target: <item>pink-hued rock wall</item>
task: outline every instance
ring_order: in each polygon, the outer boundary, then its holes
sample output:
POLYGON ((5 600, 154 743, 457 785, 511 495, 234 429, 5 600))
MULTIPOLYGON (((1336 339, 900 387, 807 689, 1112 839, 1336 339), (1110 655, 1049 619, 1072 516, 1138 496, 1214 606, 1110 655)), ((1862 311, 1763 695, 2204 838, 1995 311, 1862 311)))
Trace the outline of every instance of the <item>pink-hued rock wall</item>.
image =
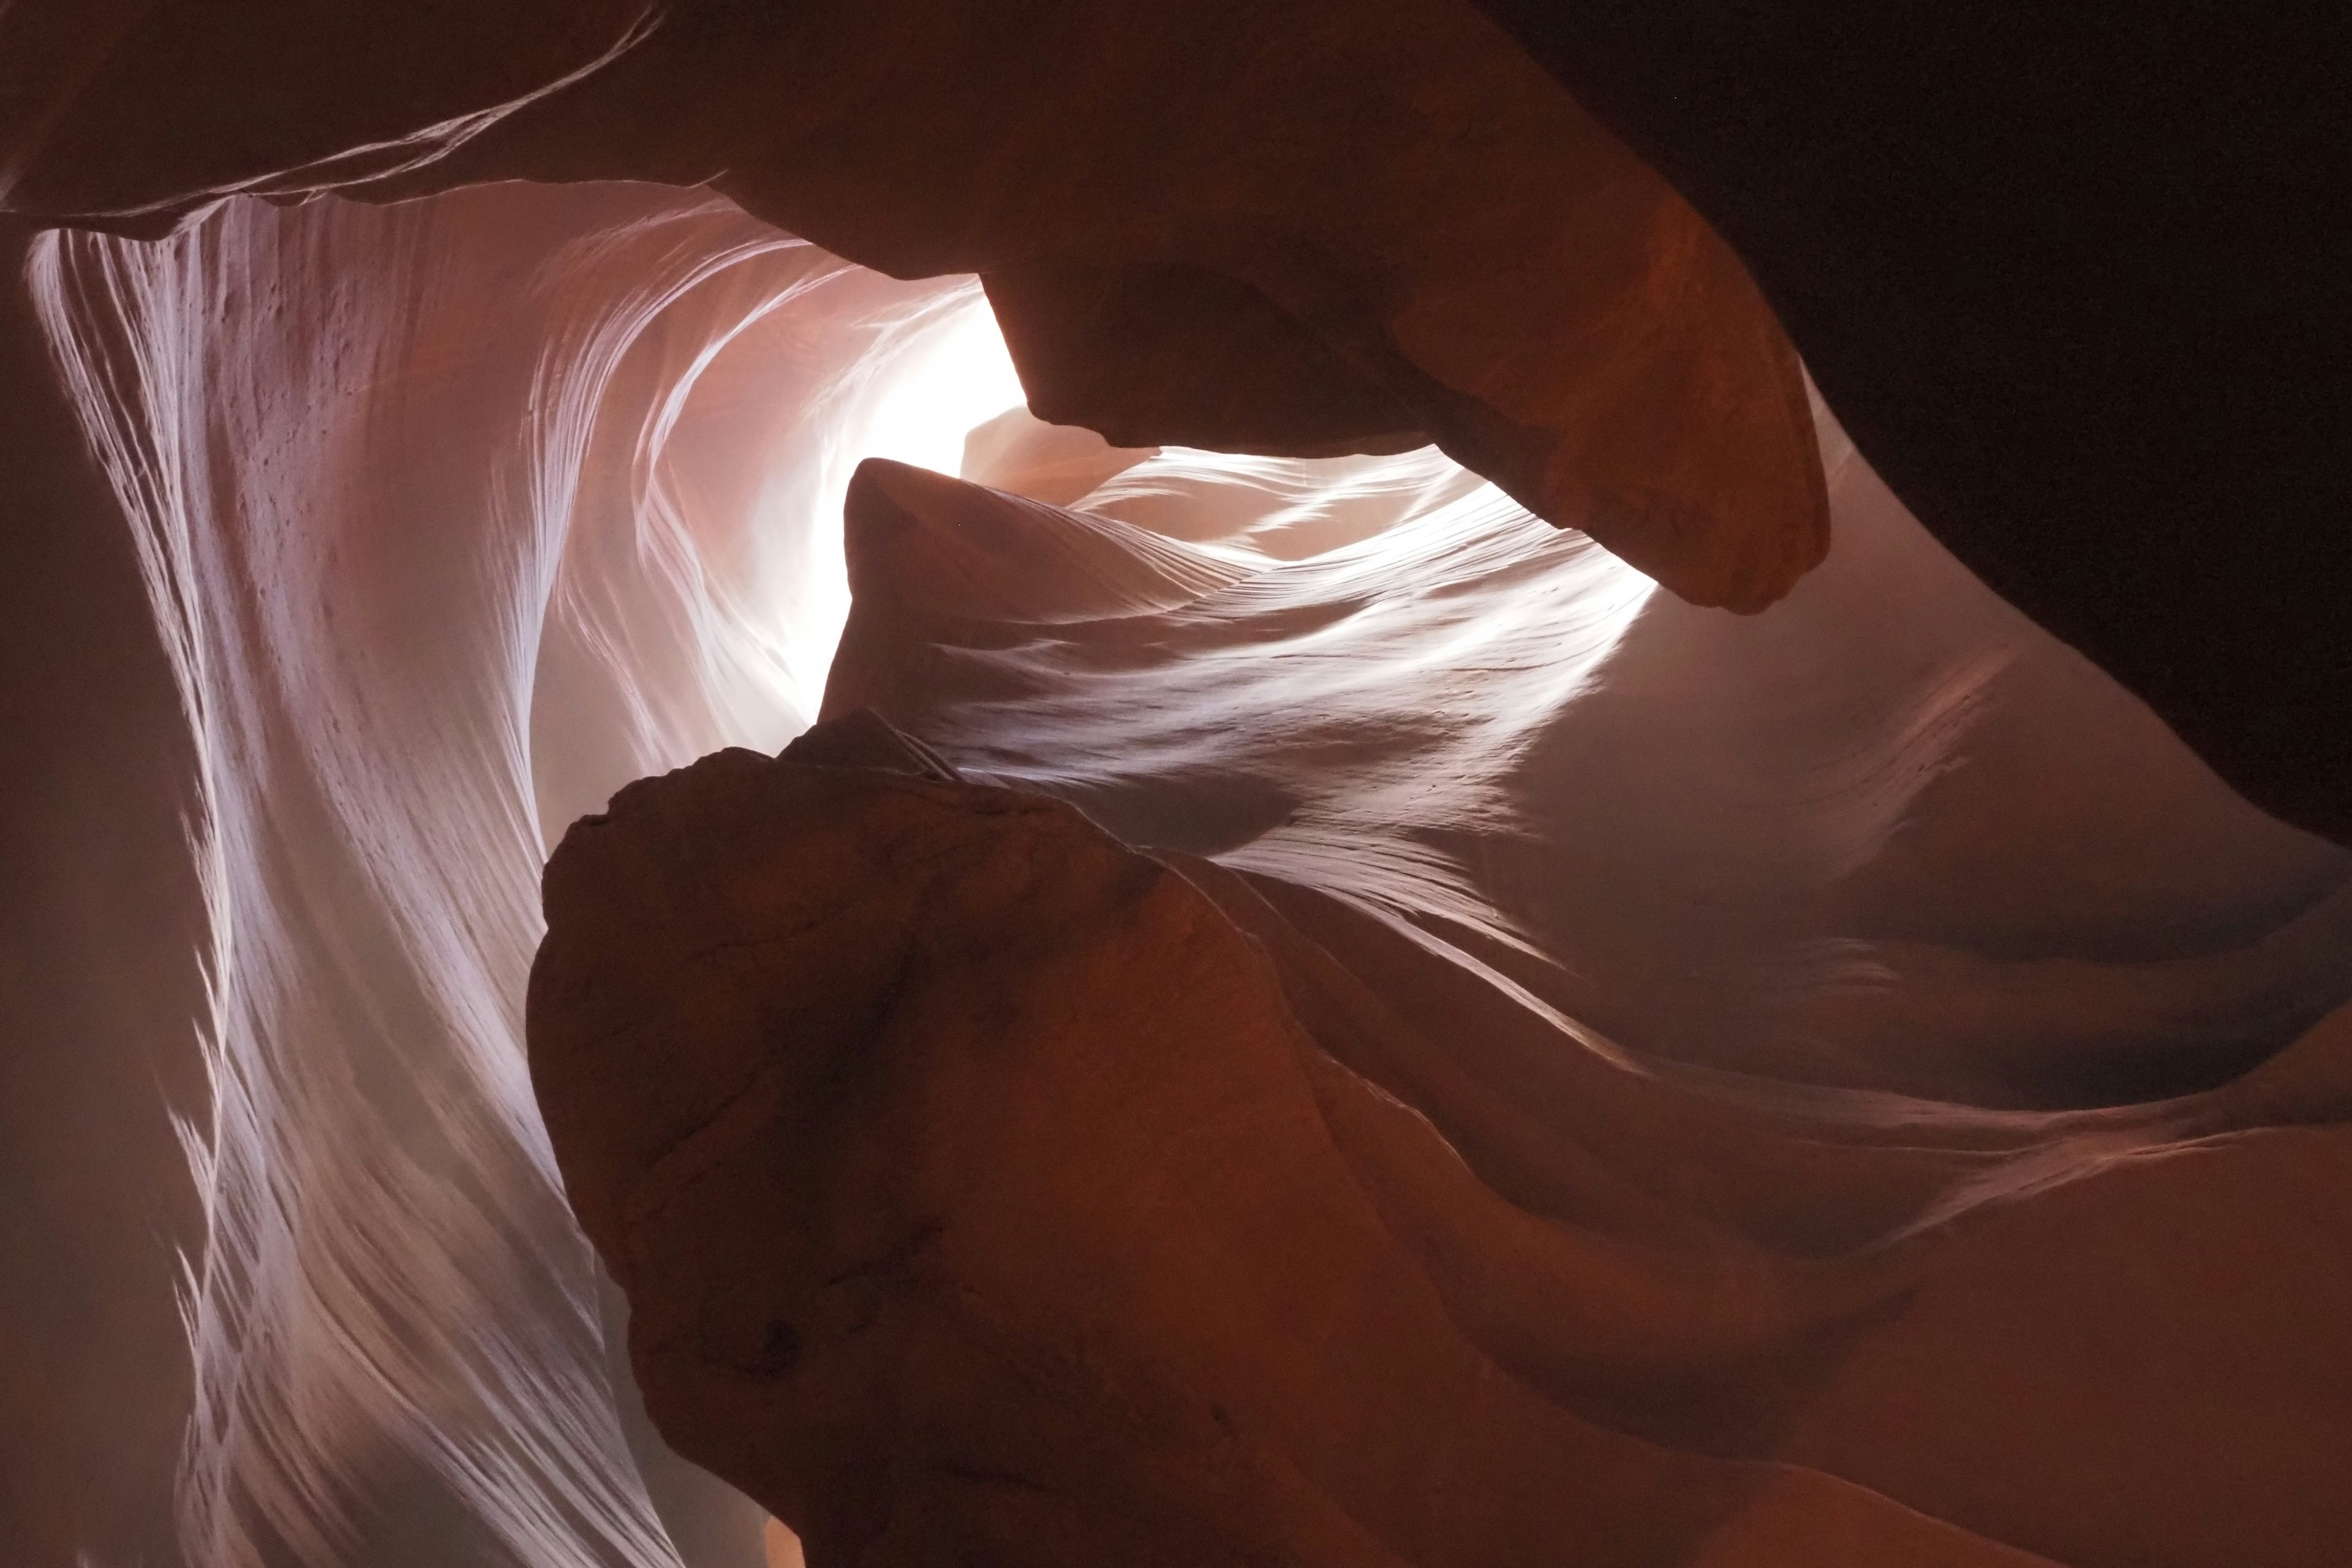
MULTIPOLYGON (((412 6, 68 0, 0 8, 0 1539, 35 1565, 509 1563, 732 1568, 797 1560, 790 1534, 665 1445, 653 1420, 839 1554, 877 1498, 916 1499, 904 1539, 1067 1555, 1042 1503, 1001 1509, 730 1449, 664 1360, 639 1391, 621 1352, 630 1291, 679 1306, 734 1262, 570 1193, 523 1068, 521 1002, 546 846, 628 781, 730 745, 772 752, 824 711, 791 766, 913 759, 941 831, 984 861, 1045 822, 1062 870, 941 904, 940 942, 1032 942, 988 982, 1070 1002, 1042 1026, 983 1012, 955 1025, 1037 1069, 965 1083, 972 1114, 842 1133, 877 1157, 1003 1159, 1008 1196, 941 1277, 1020 1292, 1032 1349, 1100 1331, 1118 1378, 1191 1366, 1213 1414, 1148 1463, 1114 1434, 1077 1455, 1040 1415, 1027 1458, 959 1481, 1005 1491, 1042 1455, 1108 1555, 1226 1544, 1507 1561, 1543 1531, 1589 1529, 1596 1553, 1704 1563, 2029 1550, 2063 1563, 2326 1561, 2340 1443, 2335 1149, 2351 933, 2342 852, 2247 805, 2346 838, 2344 574, 2333 518, 2308 225, 2326 162, 2291 134, 2326 51, 2249 75, 2275 20, 2204 33, 2137 8, 2120 34, 2089 11, 1939 46, 1931 80, 1894 14, 1848 6, 1682 36, 1691 6, 1339 4, 412 6), (1232 1080, 1314 1089, 1294 1142, 1220 1128, 1211 1165, 1264 1178, 1234 1203, 1183 1166, 1229 1267, 1076 1214, 1116 1199, 987 1142, 1034 1081, 1098 1089, 1208 1031, 1232 1080), (1134 1269, 1181 1298, 1335 1300, 1333 1257, 1250 1221, 1344 1170, 1361 1248, 1339 1265, 1444 1309, 1301 1348, 1291 1320, 1232 1332, 1143 1300, 1103 1319, 1053 1270, 1134 1269), (1419 1491, 1381 1478, 1432 1451, 1310 1414, 1464 1375, 1511 1413, 1415 1436, 1500 1446, 1419 1491), (1048 921, 1082 864, 1182 912, 1181 962, 1048 921), (1226 1429, 1271 1369, 1303 1381, 1278 1442, 1226 1429), (1507 1482, 1589 1461, 1625 1484, 1529 1504, 1507 1482), (1133 1005, 1161 968, 1231 1006, 1133 1005), (677 1261, 674 1278, 624 1266, 625 1232, 677 1261)), ((980 1358, 981 1402, 886 1368, 891 1392, 967 1437, 1034 1404, 980 1358)), ((1155 1117, 1068 1100, 1052 1142, 1115 1163, 1155 1117)), ((793 844, 905 786, 871 780, 757 817, 793 844)), ((849 1452, 903 1468, 922 1435, 866 1424, 849 1452)), ((733 1226, 803 1225, 753 1173, 733 1226)), ((849 890, 886 905, 913 884, 884 867, 849 890)))

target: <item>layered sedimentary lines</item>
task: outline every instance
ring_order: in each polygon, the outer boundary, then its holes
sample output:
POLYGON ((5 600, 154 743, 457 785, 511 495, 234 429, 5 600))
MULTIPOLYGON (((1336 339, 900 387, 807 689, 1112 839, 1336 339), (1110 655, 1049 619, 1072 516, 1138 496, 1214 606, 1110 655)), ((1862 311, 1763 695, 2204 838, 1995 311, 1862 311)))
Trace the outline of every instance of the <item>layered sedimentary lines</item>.
MULTIPOLYGON (((90 1411, 81 1359, 121 1354, 103 1332, 42 1347, 41 1398, 9 1403, 7 1447, 56 1441, 68 1486, 0 1492, 25 1562, 171 1561, 170 1507, 130 1501, 178 1488, 180 1552, 205 1568, 478 1561, 742 1568, 759 1550, 750 1506, 669 1457, 616 1398, 599 1326, 599 1282, 560 1193, 522 1068, 520 996, 538 931, 539 820, 569 821, 629 779, 736 741, 776 746, 809 721, 842 611, 835 441, 863 446, 891 420, 888 370, 923 363, 960 319, 987 326, 976 283, 898 284, 777 234, 709 195, 608 185, 478 191, 396 207, 236 202, 167 242, 53 234, 33 247, 31 277, 54 364, 120 510, 68 523, 130 531, 154 626, 110 625, 124 647, 159 633, 180 704, 147 720, 192 731, 188 800, 202 910, 172 910, 145 891, 154 869, 89 856, 121 920, 164 925, 205 962, 204 1032, 166 1035, 211 1080, 178 1142, 111 1135, 94 1160, 194 1189, 205 1222, 182 1237, 190 1343, 114 1411, 90 1411), (178 1432, 124 1459, 74 1419, 99 1429, 178 1432)), ((152 977, 96 943, 57 967, 101 998, 152 977)), ((49 1164, 35 1214, 63 1229, 88 1224, 71 1181, 49 1164)), ((28 1050, 97 1051, 81 1027, 25 1026, 28 1050)), ((944 450, 1001 402, 956 409, 935 400, 944 450)), ((101 1244, 143 1258, 161 1251, 152 1223, 126 1223, 101 1244)), ((142 1063, 116 1068, 120 1094, 152 1092, 142 1063)))
POLYGON ((0 202, 148 232, 231 191, 411 195, 488 179, 646 179, 717 186, 757 217, 895 277, 982 274, 1038 413, 1135 446, 1168 442, 1288 454, 1400 450, 1433 439, 1551 521, 1582 529, 1693 601, 1755 611, 1780 597, 1827 548, 1827 509, 1796 355, 1738 258, 1667 184, 1624 150, 1504 33, 1470 6, 1415 0, 1283 0, 1245 7, 1062 1, 1017 10, 951 0, 783 8, 696 0, 650 18, 631 4, 598 5, 571 17, 445 30, 419 18, 306 19, 292 47, 352 58, 318 62, 315 79, 338 85, 310 116, 273 122, 278 84, 256 82, 210 28, 153 17, 123 21, 124 44, 81 71, 68 41, 26 27, 25 47, 56 80, 0 123, 0 202), (378 75, 376 60, 440 46, 464 58, 447 69, 378 75), (195 81, 241 107, 221 128, 192 110, 195 81), (122 116, 121 100, 143 92, 148 113, 122 116), (334 142, 380 132, 353 153, 334 142))
POLYGON ((1753 608, 1818 558, 1822 516, 1792 360, 1750 269, 1865 448, 1932 530, 1999 592, 2138 692, 2259 805, 2340 841, 2352 835, 2352 633, 2347 633, 2343 357, 2313 324, 2347 314, 2326 207, 2344 180, 2333 112, 2345 47, 2288 14, 2224 20, 2192 4, 2074 6, 1995 29, 1963 13, 1847 1, 1809 9, 1445 0, 1261 0, 1261 4, 912 0, 778 6, 751 0, 522 0, 497 8, 56 0, 0 15, 0 209, 153 236, 226 194, 413 195, 493 179, 716 181, 757 216, 898 276, 983 270, 1042 412, 1132 441, 1297 454, 1396 450, 1429 436, 1552 521, 1588 527, 1677 593, 1753 608), (1586 113, 1664 172, 1671 191, 1586 113))
MULTIPOLYGON (((633 778, 831 719, 781 763, 741 754, 635 795, 583 841, 656 847, 560 867, 548 1083, 574 1198, 640 1299, 660 1418, 816 1537, 819 1556, 1510 1562, 1985 1561, 2004 1546, 2076 1564, 2326 1563, 2343 1533, 2339 1117, 2352 919, 2344 856, 2248 808, 2141 707, 1960 571, 1850 452, 1730 252, 1496 31, 1454 5, 615 5, 466 17, 229 5, 0 11, 0 200, 104 230, 0 237, 31 290, 1 318, 9 516, 38 541, 118 545, 110 616, 27 563, 8 615, 27 703, 11 845, 44 1005, 29 1014, 2 1231, 20 1354, 5 1377, 5 1536, 30 1559, 263 1568, 473 1560, 745 1568, 761 1521, 644 1430, 522 1068, 520 1010, 544 835, 633 778), (179 1193, 193 1168, 184 1358, 164 1249, 129 1194, 179 1193), (109 1098, 149 1093, 148 1038, 183 1051, 190 1122, 108 1118, 109 1098), (100 1310, 134 1278, 156 1292, 142 1349, 100 1310), (988 351, 1000 396, 945 374, 948 339, 988 351), (1037 405, 1118 439, 1006 416, 1016 358, 1037 405), (264 203, 345 184, 399 204, 264 203), (136 679, 98 666, 163 634, 136 679)), ((2255 687, 2195 681, 2305 735, 2296 801, 2320 803, 2343 690, 2284 636, 2255 687)), ((2255 618, 2172 605, 2129 637, 2186 670, 2255 618)))
POLYGON ((1516 1096, 1463 1083, 1500 1043, 1444 994, 1465 979, 1431 952, 1309 934, 1241 876, 1133 852, 1064 805, 917 772, 917 758, 824 731, 780 761, 733 751, 630 789, 566 837, 545 884, 551 926, 530 999, 533 1077, 576 1210, 635 1306, 631 1352, 651 1409, 671 1440, 792 1521, 818 1562, 1238 1560, 1327 1563, 2324 1563, 2347 1522, 2329 1478, 2347 1437, 2345 1350, 2325 1329, 2352 1299, 2326 1211, 2352 1182, 2352 1150, 2334 1130, 2282 1127, 2340 1096, 2341 1037, 2306 1042, 2318 1079, 2096 1118, 1890 1117, 1885 1107, 1725 1099, 1601 1051, 1530 1011, 1550 1068, 1516 1096), (2216 1452, 2263 1453, 2263 1475, 2215 1467, 2216 1452), (2270 1281, 2257 1302, 2231 1288, 2247 1270, 2270 1281))
POLYGON ((2331 1326, 2352 1302, 2338 1214, 2352 1184, 2341 860, 2244 808, 2126 698, 1976 588, 1833 447, 1842 552, 1775 618, 1711 624, 1433 458, 1352 458, 1318 470, 1171 450, 1126 464, 1073 511, 893 465, 868 465, 849 493, 852 610, 819 726, 775 758, 732 751, 625 790, 552 859, 528 1016, 533 1078, 576 1213, 635 1305, 632 1360, 664 1433, 804 1532, 814 1561, 1754 1563, 2326 1564, 2352 1524, 2339 1482, 2352 1364, 2331 1326), (2105 760, 2069 791, 2010 788, 2060 729, 2105 760))
POLYGON ((1171 451, 1124 468, 1072 512, 887 463, 868 465, 849 489, 845 551, 855 601, 827 685, 826 714, 871 705, 981 774, 1072 801, 1129 844, 1203 855, 1440 932, 1580 1025, 1669 1059, 1819 1084, 2021 1108, 2115 1104, 2213 1085, 2279 1049, 2348 994, 2344 858, 2245 807, 2130 699, 1959 571, 1828 426, 1839 549, 1773 616, 1738 620, 1680 605, 1583 539, 1545 527, 1434 452, 1300 466, 1171 451))

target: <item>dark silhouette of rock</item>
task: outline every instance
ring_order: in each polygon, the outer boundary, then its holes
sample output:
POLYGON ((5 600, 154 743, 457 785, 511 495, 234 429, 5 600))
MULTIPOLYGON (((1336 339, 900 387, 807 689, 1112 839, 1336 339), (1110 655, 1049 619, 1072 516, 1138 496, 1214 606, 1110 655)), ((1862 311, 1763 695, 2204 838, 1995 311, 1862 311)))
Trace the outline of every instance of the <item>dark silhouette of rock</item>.
MULTIPOLYGON (((640 44, 563 90, 499 100, 492 89, 554 44, 436 86, 476 100, 480 119, 354 188, 388 196, 489 178, 630 177, 715 184, 753 215, 898 278, 975 271, 987 280, 1037 413, 1134 447, 1169 442, 1271 452, 1394 450, 1433 439, 1554 522, 1585 529, 1694 602, 1756 611, 1780 596, 1827 548, 1822 486, 1796 357, 1730 250, 1496 27, 1465 5, 1297 0, 1244 7, 1062 2, 1015 9, 949 0, 778 10, 708 1, 670 11, 640 44)), ((15 201, 32 209, 152 228, 172 205, 122 195, 152 185, 147 134, 58 152, 34 118, 0 129, 0 154, 23 164, 15 201)), ((261 191, 314 188, 308 137, 255 132, 230 153, 182 153, 178 211, 228 187, 215 163, 261 191)), ((366 65, 355 20, 340 77, 355 115, 381 112, 408 89, 366 65)), ((220 90, 275 91, 236 57, 174 61, 220 90)), ((212 132, 191 115, 179 130, 202 149, 212 132)), ((149 120, 172 120, 178 95, 159 100, 149 120)))
POLYGON ((2264 809, 2346 842, 2352 832, 2352 364, 2335 323, 2352 317, 2352 261, 2336 213, 2352 172, 2341 85, 2352 76, 2352 33, 2290 7, 2229 11, 2188 0, 2093 1, 2025 12, 1851 0, 1779 7, 1699 0, 1478 0, 1569 88, 1675 184, 1740 251, 1860 447, 1940 541, 1996 591, 2147 700, 2222 774, 2264 809))
POLYGON ((1864 449, 1937 535, 1999 592, 2146 699, 2239 789, 2288 821, 2352 840, 2352 550, 2339 523, 2352 492, 2342 432, 2346 266, 2329 212, 2352 144, 2331 123, 2346 46, 2285 11, 2232 17, 2179 0, 1989 20, 1968 7, 1485 3, 1525 54, 1446 0, 1234 6, 885 5, 782 8, 725 0, 560 9, 81 3, 0 18, 0 201, 21 212, 150 233, 233 189, 290 196, 332 186, 386 198, 500 178, 714 181, 757 214, 885 271, 985 273, 1040 414, 1140 446, 1170 441, 1285 453, 1393 449, 1427 434, 1554 521, 1586 527, 1694 602, 1759 608, 1820 556, 1821 516, 1779 313, 1864 449), (1589 106, 1695 203, 1705 223, 1591 123, 1589 106), (1532 58, 1575 93, 1546 92, 1532 58))
POLYGON ((322 7, 293 0, 205 0, 162 5, 147 0, 79 0, 0 11, 0 208, 53 218, 80 216, 120 232, 163 233, 219 196, 236 193, 291 197, 406 174, 449 154, 513 108, 607 63, 646 37, 659 11, 649 0, 532 0, 490 6, 359 0, 322 7))
POLYGON ((201 1058, 187 1025, 205 1005, 199 952, 186 934, 202 914, 202 893, 184 847, 194 749, 141 584, 140 563, 100 467, 87 453, 21 279, 30 237, 22 224, 0 226, 0 523, 9 566, 0 576, 0 1555, 42 1568, 86 1561, 167 1563, 173 1545, 171 1490, 190 1396, 178 1248, 199 1247, 205 1227, 171 1116, 195 1112, 207 1100, 201 1058))

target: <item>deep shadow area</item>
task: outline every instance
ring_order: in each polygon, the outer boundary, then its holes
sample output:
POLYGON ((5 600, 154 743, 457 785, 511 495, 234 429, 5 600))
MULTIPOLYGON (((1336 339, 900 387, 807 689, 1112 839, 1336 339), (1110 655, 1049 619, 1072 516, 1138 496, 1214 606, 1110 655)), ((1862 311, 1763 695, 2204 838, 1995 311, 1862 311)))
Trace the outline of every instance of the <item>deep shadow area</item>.
POLYGON ((2231 783, 2268 811, 2344 841, 2352 830, 2352 565, 2342 322, 2352 311, 2339 211, 2349 162, 2339 115, 2352 48, 2310 13, 2168 3, 2032 8, 1831 3, 1783 7, 1720 0, 1480 0, 1553 74, 1675 183, 1740 251, 1858 446, 1934 533, 1993 589, 2140 694, 2231 783))

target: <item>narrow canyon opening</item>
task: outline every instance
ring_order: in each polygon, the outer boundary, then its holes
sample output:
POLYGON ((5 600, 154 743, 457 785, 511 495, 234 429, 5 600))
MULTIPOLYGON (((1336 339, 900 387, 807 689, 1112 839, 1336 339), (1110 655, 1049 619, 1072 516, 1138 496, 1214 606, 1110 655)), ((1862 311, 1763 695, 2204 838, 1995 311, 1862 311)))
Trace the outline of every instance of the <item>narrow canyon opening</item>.
MULTIPOLYGON (((0 7, 0 41, 40 67, 0 128, 0 487, 23 561, 0 590, 7 889, 1 1527, 36 1568, 779 1568, 913 1563, 1676 1564, 2330 1564, 2352 1533, 2352 860, 2343 845, 2342 691, 2283 733, 2208 628, 2160 655, 2170 531, 2094 590, 2004 543, 2042 525, 1972 489, 1786 273, 1788 249, 1652 132, 1639 94, 1588 114, 1534 23, 1440 3, 939 18, 915 1, 787 21, 714 4, 502 21, 279 105, 237 98, 234 23, 199 40, 150 16, 47 31, 0 7)), ((2271 628, 2325 682, 2335 653, 2297 619, 2338 575, 2315 556, 2271 628)), ((289 57, 349 41, 317 17, 284 25, 289 57)))

